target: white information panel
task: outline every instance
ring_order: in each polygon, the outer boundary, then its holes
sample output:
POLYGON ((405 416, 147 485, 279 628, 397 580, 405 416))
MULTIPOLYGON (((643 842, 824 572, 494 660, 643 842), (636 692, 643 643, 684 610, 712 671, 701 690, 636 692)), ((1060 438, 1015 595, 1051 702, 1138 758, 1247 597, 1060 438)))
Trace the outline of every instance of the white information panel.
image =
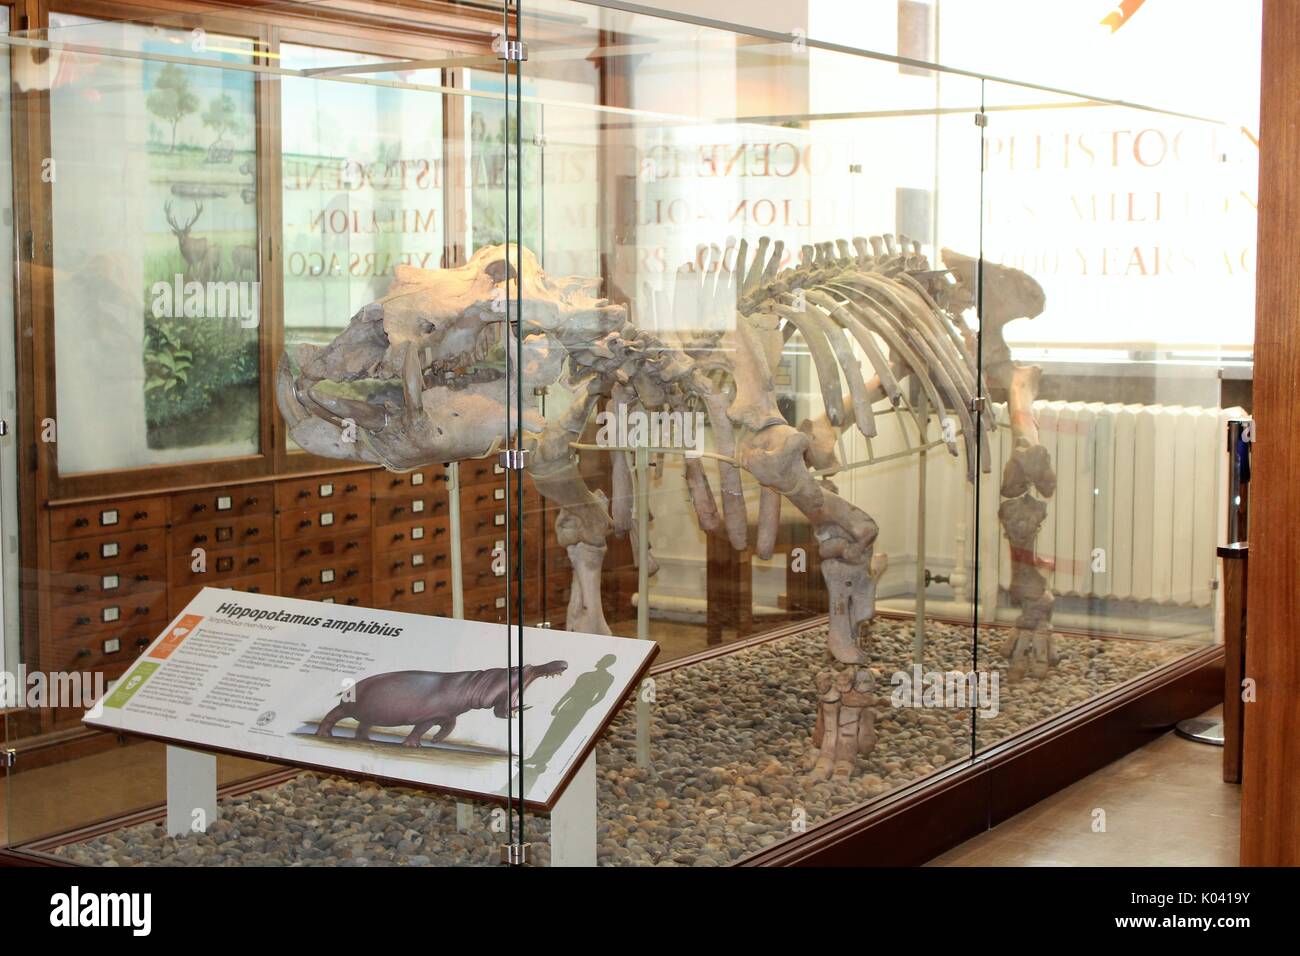
POLYGON ((516 648, 517 630, 499 625, 205 588, 151 645, 84 721, 93 727, 150 737, 197 748, 254 755, 285 763, 357 773, 494 799, 505 799, 512 781, 516 794, 522 772, 527 804, 548 810, 590 750, 611 715, 648 667, 658 647, 649 641, 525 627, 522 748, 512 716, 521 705, 518 671, 507 667, 507 647, 516 648))

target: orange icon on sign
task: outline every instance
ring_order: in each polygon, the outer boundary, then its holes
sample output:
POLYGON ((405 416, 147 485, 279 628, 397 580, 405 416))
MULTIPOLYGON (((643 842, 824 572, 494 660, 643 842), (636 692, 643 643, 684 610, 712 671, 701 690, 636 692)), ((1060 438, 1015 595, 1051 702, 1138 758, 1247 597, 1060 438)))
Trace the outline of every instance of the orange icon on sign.
POLYGON ((149 657, 159 659, 167 659, 185 638, 201 621, 203 617, 196 615, 185 615, 176 623, 157 646, 150 652, 149 657))

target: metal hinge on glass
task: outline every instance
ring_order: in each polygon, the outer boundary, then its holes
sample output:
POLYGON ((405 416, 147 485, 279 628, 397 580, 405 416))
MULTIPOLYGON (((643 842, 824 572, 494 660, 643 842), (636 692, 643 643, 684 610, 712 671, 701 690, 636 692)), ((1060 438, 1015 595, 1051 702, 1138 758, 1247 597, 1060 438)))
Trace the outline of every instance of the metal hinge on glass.
POLYGON ((528 453, 526 449, 507 449, 500 452, 499 461, 502 468, 517 471, 523 470, 526 466, 528 453))
POLYGON ((981 413, 985 411, 987 406, 987 398, 983 396, 977 396, 970 399, 969 406, 969 411, 977 413, 981 413))
POLYGON ((975 125, 982 128, 988 126, 988 115, 983 112, 975 113, 975 125))
POLYGON ((502 40, 497 59, 509 62, 522 62, 528 60, 527 45, 522 40, 502 40))
POLYGON ((7 421, 8 420, 0 419, 0 437, 6 436, 8 434, 9 428, 7 421))
POLYGON ((8 748, 3 753, 3 765, 7 768, 12 768, 16 763, 17 751, 12 748, 8 748))
POLYGON ((531 844, 526 842, 519 844, 504 844, 500 846, 501 863, 513 866, 525 865, 530 862, 531 844))

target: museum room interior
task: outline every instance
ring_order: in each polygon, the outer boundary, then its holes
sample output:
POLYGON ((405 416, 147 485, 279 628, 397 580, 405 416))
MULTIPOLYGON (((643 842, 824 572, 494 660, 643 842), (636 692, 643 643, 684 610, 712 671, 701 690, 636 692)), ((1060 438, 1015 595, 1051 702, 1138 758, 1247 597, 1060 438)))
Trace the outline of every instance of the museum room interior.
POLYGON ((1198 0, 704 0, 638 4, 609 0, 0 0, 0 200, 8 289, 0 289, 1 864, 36 867, 391 866, 1251 866, 1300 864, 1300 663, 1291 636, 1300 562, 1300 453, 1284 441, 1297 422, 1300 177, 1300 3, 1198 0))

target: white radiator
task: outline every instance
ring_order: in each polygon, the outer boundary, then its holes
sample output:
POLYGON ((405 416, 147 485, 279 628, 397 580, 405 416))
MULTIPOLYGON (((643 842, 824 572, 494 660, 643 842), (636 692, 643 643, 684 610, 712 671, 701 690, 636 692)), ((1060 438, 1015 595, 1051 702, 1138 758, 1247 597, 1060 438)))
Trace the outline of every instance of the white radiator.
MULTIPOLYGON (((1221 541, 1226 512, 1226 421, 1246 416, 1242 409, 1041 401, 1033 404, 1041 440, 1050 454, 1059 481, 1036 542, 1038 556, 1056 561, 1048 580, 1054 594, 1194 607, 1210 607, 1216 568, 1216 547, 1221 541)), ((998 584, 1004 590, 1012 581, 1009 549, 997 521, 1000 475, 1013 446, 1005 404, 994 407, 1000 426, 990 446, 994 466, 981 500, 985 532, 999 534, 998 584)))

